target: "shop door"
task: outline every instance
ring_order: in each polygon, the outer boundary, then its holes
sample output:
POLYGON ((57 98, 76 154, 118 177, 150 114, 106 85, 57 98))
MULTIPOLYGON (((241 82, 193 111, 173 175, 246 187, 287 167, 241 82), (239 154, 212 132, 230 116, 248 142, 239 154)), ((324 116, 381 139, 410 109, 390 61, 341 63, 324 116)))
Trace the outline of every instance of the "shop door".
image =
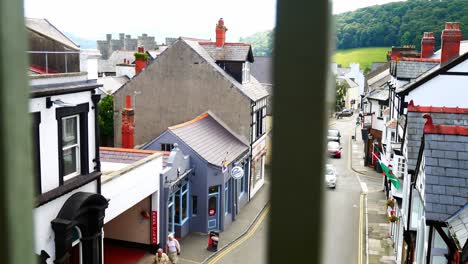
POLYGON ((219 203, 220 201, 219 186, 213 186, 209 188, 208 201, 208 230, 218 230, 219 228, 219 203))

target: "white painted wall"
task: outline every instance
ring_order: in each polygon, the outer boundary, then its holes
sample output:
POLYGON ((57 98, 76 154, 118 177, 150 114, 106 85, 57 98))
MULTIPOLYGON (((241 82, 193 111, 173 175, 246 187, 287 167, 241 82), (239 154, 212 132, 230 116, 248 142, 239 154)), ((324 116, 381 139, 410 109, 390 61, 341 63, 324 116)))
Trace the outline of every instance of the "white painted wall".
POLYGON ((364 93, 364 91, 365 77, 363 73, 360 69, 360 67, 359 63, 350 63, 350 72, 346 74, 345 75, 346 78, 353 78, 355 83, 357 83, 359 87, 358 89, 358 93, 359 95, 364 93))
POLYGON ((88 74, 88 79, 93 80, 99 79, 98 78, 98 60, 101 56, 101 54, 99 50, 95 49, 81 49, 80 52, 80 71, 83 72, 87 72, 88 74))
POLYGON ((133 65, 124 66, 120 65, 116 65, 115 70, 116 68, 116 76, 126 76, 131 79, 135 74, 135 66, 133 65))
POLYGON ((79 82, 88 80, 88 76, 86 72, 82 72, 78 73, 70 73, 58 74, 40 75, 36 75, 30 76, 30 80, 29 83, 31 86, 40 85, 57 84, 75 82, 79 82))
POLYGON ((380 107, 378 101, 374 100, 369 100, 372 104, 371 113, 375 113, 372 117, 372 128, 377 130, 384 131, 386 127, 385 128, 385 123, 383 119, 382 120, 378 119, 379 115, 380 107))
MULTIPOLYGON (((163 161, 162 155, 128 171, 123 172, 119 175, 113 176, 106 175, 102 177, 101 194, 108 199, 110 199, 108 208, 106 209, 106 213, 104 223, 107 223, 141 201, 159 190, 159 176, 162 171, 163 161)), ((115 174, 119 174, 118 170, 115 174)))
MULTIPOLYGON (((56 110, 57 106, 55 105, 48 109, 46 107, 46 97, 41 97, 39 98, 31 98, 29 102, 29 112, 41 112, 41 122, 39 127, 41 171, 41 187, 43 193, 51 190, 59 186, 58 141, 58 124, 56 118, 56 110)), ((89 103, 88 122, 88 135, 89 169, 90 172, 94 171, 95 164, 92 159, 95 159, 95 133, 93 104, 91 100, 91 91, 53 96, 52 95, 51 100, 60 99, 65 102, 75 104, 89 103)))
POLYGON ((358 105, 360 101, 360 98, 359 87, 351 87, 353 88, 348 88, 347 91, 346 98, 345 107, 349 109, 358 109, 358 105), (355 104, 353 105, 350 104, 350 101, 354 99, 355 100, 355 104))
MULTIPOLYGON (((407 103, 413 100, 415 105, 444 107, 461 107, 465 108, 468 107, 468 91, 467 86, 468 80, 468 76, 440 75, 428 81, 409 93, 405 99, 407 103)), ((463 67, 468 67, 468 66, 463 65, 463 67)))
POLYGON ((93 181, 71 192, 49 202, 37 208, 33 209, 35 243, 34 247, 34 251, 36 254, 40 254, 41 250, 44 250, 52 257, 48 259, 47 263, 52 264, 55 259, 55 249, 54 232, 51 225, 51 221, 55 219, 64 204, 69 197, 78 192, 84 192, 97 193, 97 182, 93 181))

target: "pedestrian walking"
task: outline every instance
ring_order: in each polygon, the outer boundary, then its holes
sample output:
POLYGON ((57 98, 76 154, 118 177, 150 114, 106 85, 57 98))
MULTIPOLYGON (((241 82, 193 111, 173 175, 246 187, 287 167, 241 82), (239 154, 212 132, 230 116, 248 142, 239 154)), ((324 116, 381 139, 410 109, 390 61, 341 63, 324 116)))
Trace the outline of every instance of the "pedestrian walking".
POLYGON ((166 251, 172 264, 177 264, 178 262, 178 255, 180 255, 180 251, 181 251, 179 242, 174 238, 172 234, 171 233, 168 237, 168 239, 166 247, 166 251))
POLYGON ((169 257, 163 252, 162 248, 159 248, 156 255, 154 260, 154 264, 169 264, 170 262, 169 257))

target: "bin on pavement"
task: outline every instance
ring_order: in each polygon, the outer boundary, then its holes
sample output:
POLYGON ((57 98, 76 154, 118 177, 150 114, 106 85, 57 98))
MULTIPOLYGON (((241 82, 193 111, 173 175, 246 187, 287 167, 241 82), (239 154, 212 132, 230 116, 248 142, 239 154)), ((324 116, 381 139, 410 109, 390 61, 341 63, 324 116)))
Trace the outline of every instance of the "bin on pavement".
POLYGON ((215 231, 211 231, 209 232, 208 241, 208 245, 207 250, 209 251, 216 252, 218 249, 219 236, 219 232, 215 231))

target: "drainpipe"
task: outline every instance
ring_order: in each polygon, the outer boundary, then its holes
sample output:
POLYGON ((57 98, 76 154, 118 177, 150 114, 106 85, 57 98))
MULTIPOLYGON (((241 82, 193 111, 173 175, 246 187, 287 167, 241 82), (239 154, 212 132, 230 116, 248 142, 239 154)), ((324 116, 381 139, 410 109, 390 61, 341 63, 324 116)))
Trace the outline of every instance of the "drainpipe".
POLYGON ((92 161, 96 164, 94 168, 95 171, 100 171, 101 167, 100 160, 99 152, 100 140, 99 135, 100 135, 99 131, 98 116, 99 113, 98 104, 100 100, 101 96, 99 94, 95 94, 94 90, 93 93, 91 97, 93 103, 93 107, 95 116, 94 115, 95 133, 95 159, 92 161))
POLYGON ((254 135, 252 129, 253 129, 253 125, 254 119, 253 121, 254 107, 256 106, 256 102, 252 101, 251 103, 250 110, 251 110, 250 117, 251 118, 250 125, 250 132, 249 130, 250 135, 249 154, 249 165, 248 172, 249 170, 248 186, 247 190, 249 191, 247 193, 248 197, 248 201, 252 200, 251 199, 250 195, 251 193, 251 184, 252 170, 253 154, 252 156, 253 145, 254 139, 253 141, 254 135))

